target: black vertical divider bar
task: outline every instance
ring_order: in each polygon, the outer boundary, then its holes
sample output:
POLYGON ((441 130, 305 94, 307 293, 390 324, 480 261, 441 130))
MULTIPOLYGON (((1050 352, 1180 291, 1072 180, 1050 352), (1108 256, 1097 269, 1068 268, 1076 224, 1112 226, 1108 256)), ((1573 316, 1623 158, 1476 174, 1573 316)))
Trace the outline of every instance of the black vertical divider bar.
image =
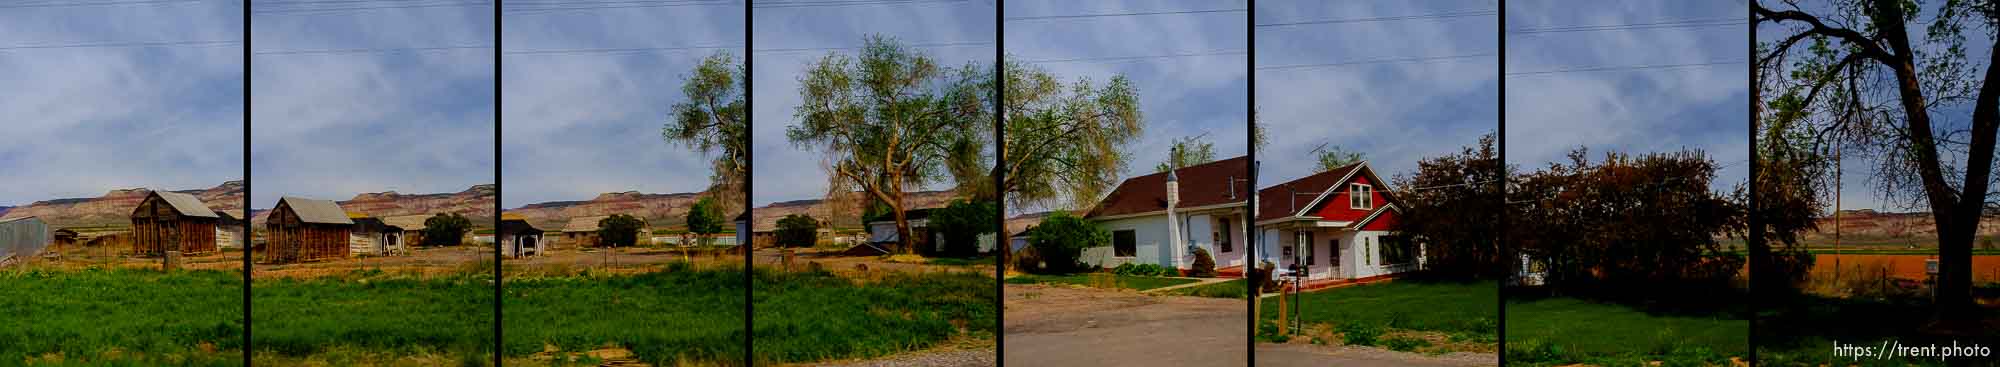
MULTIPOLYGON (((1507 228, 1508 204, 1506 195, 1507 171, 1505 122, 1506 94, 1506 36, 1505 27, 1506 11, 1505 0, 1500 0, 1496 23, 1497 51, 1496 65, 1497 97, 1497 120, 1495 138, 1500 161, 1499 167, 1502 177, 1496 184, 1501 185, 1502 189, 1498 199, 1503 209, 1496 217, 1498 228, 1507 228)), ((1506 366, 1506 289, 1506 283, 1517 269, 1508 268, 1496 272, 1497 302, 1496 358, 1500 366, 1506 366)), ((1506 238, 1508 231, 1502 230, 1497 233, 1496 244, 1501 250, 1496 252, 1504 257, 1497 263, 1504 267, 1520 258, 1513 253, 1506 238)))
POLYGON ((1256 155, 1258 132, 1256 113, 1256 66, 1255 62, 1256 48, 1256 11, 1255 0, 1248 0, 1246 13, 1247 57, 1245 70, 1247 79, 1246 132, 1248 156, 1251 163, 1248 169, 1246 182, 1250 200, 1246 206, 1246 224, 1243 229, 1250 234, 1246 236, 1245 282, 1247 295, 1246 338, 1246 366, 1255 366, 1255 357, 1258 310, 1257 303, 1261 294, 1261 283, 1248 279, 1259 267, 1257 260, 1257 249, 1260 243, 1257 239, 1254 227, 1257 207, 1257 177, 1259 162, 1256 155))
POLYGON ((244 366, 251 365, 252 354, 255 349, 251 341, 251 312, 252 280, 251 276, 253 264, 251 246, 253 244, 250 207, 253 202, 251 172, 251 77, 252 52, 251 21, 251 1, 245 0, 242 5, 243 17, 242 33, 243 103, 243 172, 242 231, 241 236, 242 268, 242 361, 244 366))
MULTIPOLYGON (((752 194, 755 161, 753 149, 744 149, 745 162, 739 162, 744 165, 743 208, 747 222, 745 230, 751 231, 750 242, 737 244, 744 251, 744 333, 744 343, 743 366, 751 366, 754 359, 754 266, 753 262, 754 244, 754 214, 752 194)), ((743 91, 746 111, 754 111, 753 76, 754 68, 752 46, 754 38, 753 29, 753 7, 751 0, 744 0, 743 91)), ((747 112, 745 116, 746 131, 754 131, 754 112, 747 112)))
MULTIPOLYGON (((1757 125, 1759 99, 1762 93, 1747 93, 1754 98, 1748 98, 1747 121, 1749 148, 1747 162, 1749 173, 1746 178, 1750 187, 1747 206, 1750 214, 1746 216, 1746 225, 1751 229, 1747 237, 1750 246, 1764 246, 1762 223, 1757 214, 1757 192, 1759 165, 1757 145, 1758 134, 1757 125)), ((1752 305, 1745 316, 1749 321, 1746 336, 1749 363, 1753 366, 1757 364, 1757 312, 1765 306, 1764 298, 1758 296, 1755 280, 1758 272, 1759 259, 1755 258, 1756 252, 1752 251, 1750 260, 1749 285, 1752 305)), ((1756 16, 1751 4, 1746 1, 1745 8, 1750 23, 1746 30, 1748 53, 1750 60, 1745 64, 1748 71, 1746 82, 1746 92, 1753 92, 1757 86, 1757 62, 1754 58, 1759 54, 1756 50, 1756 16)), ((1770 252, 1765 251, 1767 259, 1770 252)))
POLYGON ((503 120, 502 115, 502 90, 501 79, 503 46, 502 45, 502 0, 496 0, 492 2, 494 21, 493 58, 494 108, 494 168, 493 185, 495 185, 494 214, 496 229, 494 241, 493 256, 494 297, 493 302, 493 362, 495 366, 503 366, 503 301, 504 285, 501 262, 503 261, 501 238, 507 234, 498 231, 501 220, 502 208, 501 202, 504 192, 501 175, 503 161, 501 153, 503 120))
MULTIPOLYGON (((1005 230, 1007 219, 1006 194, 1002 188, 1004 184, 1006 167, 1005 153, 1007 148, 1005 135, 1006 117, 1006 82, 1004 28, 1004 1, 994 1, 995 13, 995 76, 994 105, 995 164, 992 176, 997 193, 995 206, 999 212, 996 234, 1016 235, 1005 230)), ((995 366, 1004 366, 1004 320, 1005 316, 1004 303, 1005 296, 1004 279, 1007 266, 1006 261, 1012 259, 1013 252, 1010 239, 995 236, 995 251, 1002 251, 1001 256, 995 256, 996 264, 994 286, 996 291, 995 304, 996 310, 995 331, 995 366)))

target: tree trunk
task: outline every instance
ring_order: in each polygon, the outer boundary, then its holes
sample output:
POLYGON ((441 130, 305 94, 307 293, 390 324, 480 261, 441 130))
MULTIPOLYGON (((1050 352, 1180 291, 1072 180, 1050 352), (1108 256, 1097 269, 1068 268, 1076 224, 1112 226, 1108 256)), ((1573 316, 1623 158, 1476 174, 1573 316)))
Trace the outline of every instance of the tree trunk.
POLYGON ((915 242, 912 236, 912 231, 900 197, 898 197, 892 206, 898 238, 898 252, 904 254, 911 254, 914 247, 915 242))

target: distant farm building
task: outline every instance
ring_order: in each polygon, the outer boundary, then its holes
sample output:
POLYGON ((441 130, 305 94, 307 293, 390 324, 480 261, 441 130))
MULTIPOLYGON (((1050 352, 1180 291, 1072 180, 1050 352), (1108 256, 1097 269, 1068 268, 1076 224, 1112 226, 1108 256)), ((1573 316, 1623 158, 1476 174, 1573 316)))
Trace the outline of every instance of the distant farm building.
POLYGON ((508 213, 503 214, 497 228, 499 239, 499 244, 504 254, 514 257, 533 256, 541 253, 542 247, 546 245, 542 239, 544 231, 535 227, 517 214, 508 213))
POLYGON ((433 216, 430 215, 417 214, 419 215, 409 215, 385 217, 381 219, 385 225, 395 227, 401 229, 402 233, 400 240, 407 246, 411 244, 420 245, 424 243, 424 232, 427 227, 426 221, 433 216))
POLYGON ((80 235, 78 232, 70 229, 65 228, 63 229, 58 229, 53 232, 53 240, 52 244, 58 246, 73 246, 78 244, 80 235))
POLYGON ((349 234, 354 223, 340 207, 333 201, 283 197, 272 211, 266 224, 267 243, 263 257, 265 262, 286 263, 343 258, 349 255, 349 234))
POLYGON ((169 251, 177 251, 186 255, 206 254, 217 251, 216 230, 219 216, 193 195, 173 192, 153 191, 134 209, 130 216, 132 227, 132 253, 143 256, 163 256, 169 251))
POLYGON ((242 248, 244 243, 242 236, 246 225, 245 221, 234 216, 226 212, 217 212, 218 217, 216 229, 216 239, 217 247, 226 249, 237 248, 242 248))
MULTIPOLYGON (((581 248, 588 247, 598 247, 602 246, 598 233, 600 221, 610 217, 606 216, 592 216, 571 218, 562 230, 565 243, 581 248)), ((650 237, 651 231, 643 225, 637 231, 637 238, 646 239, 650 237)))
POLYGON ((349 213, 348 217, 354 224, 350 230, 349 251, 353 254, 378 255, 389 255, 407 252, 403 232, 400 227, 384 223, 382 219, 371 217, 361 213, 349 213))
POLYGON ((40 254, 53 240, 52 235, 45 222, 35 217, 23 217, 19 218, 0 220, 0 265, 11 264, 40 254))

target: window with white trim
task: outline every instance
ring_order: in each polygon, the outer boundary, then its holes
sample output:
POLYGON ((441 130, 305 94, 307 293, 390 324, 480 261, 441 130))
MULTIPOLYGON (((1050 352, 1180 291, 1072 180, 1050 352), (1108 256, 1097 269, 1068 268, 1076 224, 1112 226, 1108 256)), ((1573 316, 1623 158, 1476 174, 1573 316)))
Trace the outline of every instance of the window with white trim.
POLYGON ((1355 183, 1350 185, 1349 193, 1350 207, 1352 209, 1373 210, 1373 204, 1372 185, 1355 183))

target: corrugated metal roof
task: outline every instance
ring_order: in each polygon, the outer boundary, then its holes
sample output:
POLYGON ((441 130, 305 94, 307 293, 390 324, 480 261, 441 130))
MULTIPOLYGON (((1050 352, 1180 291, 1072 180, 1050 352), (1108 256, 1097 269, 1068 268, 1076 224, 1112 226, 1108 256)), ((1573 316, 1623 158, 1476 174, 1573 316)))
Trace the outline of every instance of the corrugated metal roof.
POLYGON ((321 200, 292 197, 283 197, 280 202, 288 205, 303 222, 310 223, 333 224, 353 224, 353 221, 349 219, 345 211, 335 202, 328 200, 321 200))
POLYGON ((161 191, 153 191, 152 193, 159 196, 174 209, 182 215, 186 216, 195 217, 218 218, 218 215, 203 203, 195 196, 191 194, 180 193, 161 191))
POLYGON ((599 229, 598 223, 602 220, 610 217, 608 216, 595 216, 577 217, 571 218, 562 231, 565 232, 593 232, 599 229))
POLYGON ((426 221, 432 216, 419 214, 417 215, 407 215, 382 218, 382 220, 385 224, 401 228, 406 231, 413 231, 422 230, 427 228, 426 221))

